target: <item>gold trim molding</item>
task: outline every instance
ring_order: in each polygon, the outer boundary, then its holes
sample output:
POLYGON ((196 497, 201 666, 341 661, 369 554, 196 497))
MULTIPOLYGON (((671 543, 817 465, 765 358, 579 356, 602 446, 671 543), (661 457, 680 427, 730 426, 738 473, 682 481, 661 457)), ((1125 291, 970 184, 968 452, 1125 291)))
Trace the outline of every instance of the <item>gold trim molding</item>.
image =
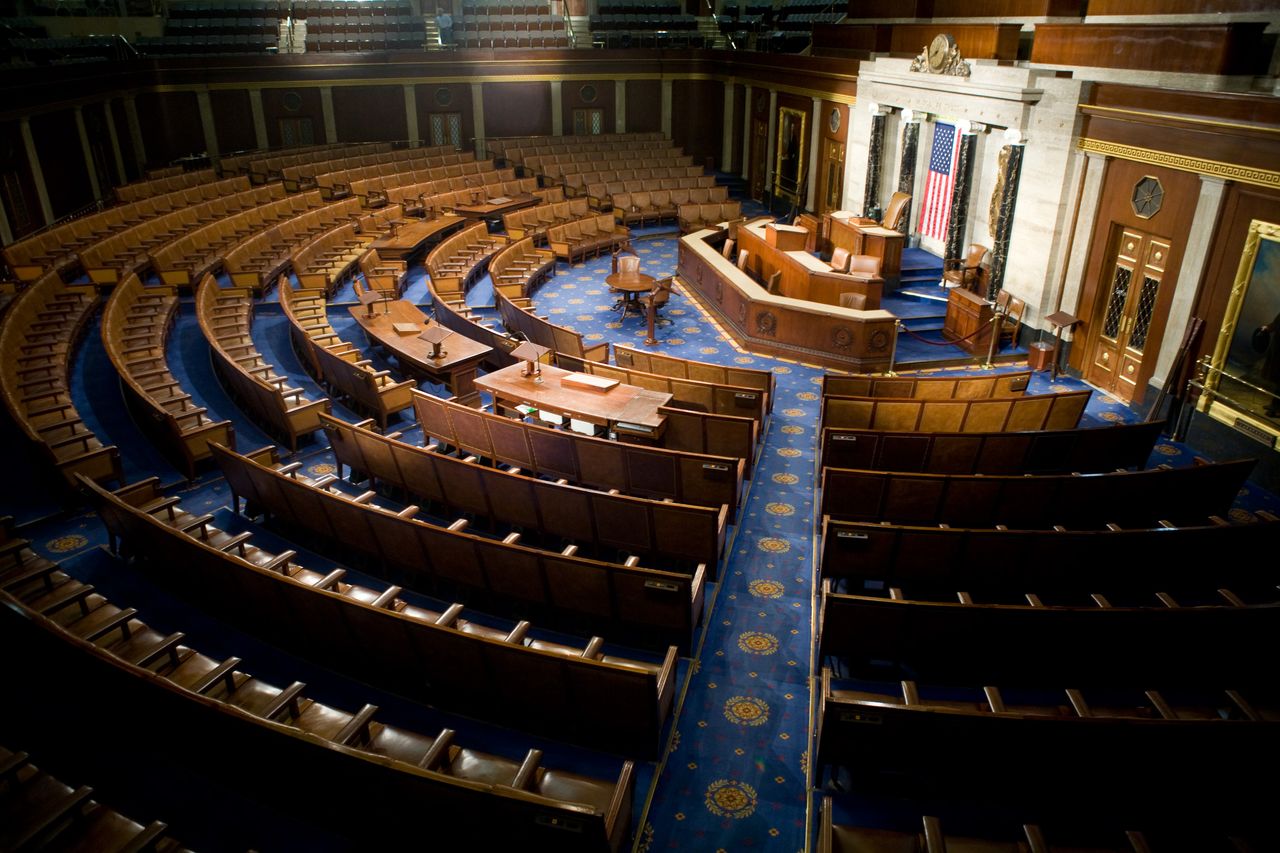
POLYGON ((1078 145, 1079 150, 1122 159, 1156 165, 1178 170, 1196 173, 1273 189, 1280 189, 1280 172, 1237 164, 1229 163, 1088 138, 1080 138, 1078 145))
POLYGON ((1079 109, 1085 113, 1106 113, 1139 117, 1146 119, 1157 119, 1180 123, 1196 124, 1262 133, 1280 133, 1280 127, 1234 122, 1175 114, 1089 104, 1082 104, 1079 109))

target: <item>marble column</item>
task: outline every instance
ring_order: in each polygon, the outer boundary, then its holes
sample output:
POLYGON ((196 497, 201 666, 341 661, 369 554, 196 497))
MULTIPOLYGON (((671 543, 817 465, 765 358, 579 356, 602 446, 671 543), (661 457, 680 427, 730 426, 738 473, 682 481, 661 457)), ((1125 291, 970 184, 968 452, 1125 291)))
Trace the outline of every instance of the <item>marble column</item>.
POLYGON ((262 90, 257 87, 252 87, 248 90, 250 101, 251 113, 254 127, 256 147, 260 150, 270 149, 262 97, 262 90))
POLYGON ((870 104, 871 124, 868 142, 868 152, 862 211, 864 216, 872 216, 873 212, 877 213, 880 206, 880 180, 882 163, 884 155, 884 147, 886 112, 876 104, 870 104))
POLYGON ((563 94, 562 81, 554 80, 550 82, 552 136, 558 137, 564 135, 563 124, 563 94))
POLYGON ((325 139, 326 144, 335 144, 338 140, 334 108, 332 86, 321 86, 320 90, 325 139))
POLYGON ((627 88, 625 80, 615 80, 615 126, 614 131, 617 133, 625 133, 627 125, 627 117, 626 94, 627 88))
MULTIPOLYGON (((1003 285, 1015 210, 1022 163, 1026 145, 1022 141, 1005 145, 1001 153, 1002 171, 998 178, 1001 188, 996 221, 992 230, 993 242, 988 279, 987 300, 994 300, 1003 285)), ((957 254, 950 257, 961 257, 957 254)))
POLYGON ((41 165, 28 118, 23 116, 20 120, 20 131, 32 177, 35 186, 44 224, 48 225, 55 221, 41 165))
MULTIPOLYGON (((921 117, 910 110, 904 110, 901 138, 901 151, 897 187, 897 191, 913 195, 915 191, 921 117)), ((910 234, 913 199, 907 202, 905 213, 899 230, 905 234, 910 234)))
POLYGON ((218 157, 219 152, 214 115, 209 92, 205 90, 198 90, 196 94, 198 108, 205 145, 205 152, 209 158, 214 159, 218 157))
POLYGON ((485 141, 485 125, 483 91, 483 83, 471 83, 472 108, 474 135, 475 155, 478 160, 487 159, 485 141))
POLYGON ((415 84, 407 83, 402 86, 403 90, 406 116, 407 137, 411 148, 419 147, 421 143, 419 128, 415 84))
POLYGON ((972 125, 966 130, 962 126, 957 128, 961 135, 954 167, 954 179, 951 203, 944 250, 944 258, 961 258, 962 245, 966 229, 977 135, 975 129, 980 126, 972 125))
MULTIPOLYGON (((1184 331, 1192 315, 1199 289, 1207 268, 1215 230, 1211 225, 1218 222, 1229 181, 1220 178, 1200 174, 1200 191, 1192 221, 1206 226, 1192 228, 1188 236, 1168 313, 1152 382, 1163 387, 1172 369, 1184 331)), ((1165 278, 1166 287, 1170 282, 1165 278)))
POLYGON ((807 185, 804 208, 809 211, 816 211, 817 207, 816 203, 820 171, 821 143, 821 130, 822 124, 825 120, 823 113, 823 100, 818 97, 812 97, 812 118, 809 145, 808 158, 805 177, 807 185))
POLYGON ((673 80, 669 78, 662 78, 661 83, 661 103, 660 107, 661 123, 661 130, 666 138, 671 139, 672 135, 673 117, 672 113, 673 105, 673 80))
POLYGON ((127 183, 128 178, 124 163, 119 139, 115 124, 112 100, 107 100, 103 105, 107 129, 117 175, 117 184, 127 183))
POLYGON ((722 127, 722 143, 719 167, 720 172, 728 172, 732 160, 733 146, 734 106, 734 98, 735 84, 727 81, 724 84, 722 127))
MULTIPOLYGON (((1101 203, 1104 178, 1109 158, 1102 154, 1087 151, 1083 157, 1083 172, 1080 178, 1079 204, 1075 212, 1074 236, 1066 262, 1066 269, 1061 293, 1057 295, 1056 301, 1047 303, 1047 314, 1058 308, 1077 315, 1088 258, 1088 251, 1101 203)), ((1072 340, 1072 330, 1062 332, 1063 341, 1072 340)))
POLYGON ((75 106, 74 111, 74 116, 91 189, 95 200, 102 200, 101 187, 93 157, 81 106, 75 106))
POLYGON ((750 180, 750 144, 753 128, 752 86, 744 83, 744 104, 743 133, 741 155, 741 177, 745 180, 750 180))
POLYGON ((136 106, 136 100, 133 95, 125 96, 124 103, 130 138, 133 148, 135 163, 140 174, 145 174, 147 158, 143 136, 136 106))

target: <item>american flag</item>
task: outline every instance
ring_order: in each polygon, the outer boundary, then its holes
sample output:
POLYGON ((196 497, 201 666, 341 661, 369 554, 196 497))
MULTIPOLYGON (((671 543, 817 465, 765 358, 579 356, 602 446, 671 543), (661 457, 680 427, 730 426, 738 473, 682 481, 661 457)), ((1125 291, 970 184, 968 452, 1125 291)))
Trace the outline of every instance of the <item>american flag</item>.
POLYGON ((954 181, 954 167, 959 145, 959 137, 953 124, 937 123, 934 128, 932 145, 918 229, 923 235, 940 240, 944 239, 949 217, 954 181))

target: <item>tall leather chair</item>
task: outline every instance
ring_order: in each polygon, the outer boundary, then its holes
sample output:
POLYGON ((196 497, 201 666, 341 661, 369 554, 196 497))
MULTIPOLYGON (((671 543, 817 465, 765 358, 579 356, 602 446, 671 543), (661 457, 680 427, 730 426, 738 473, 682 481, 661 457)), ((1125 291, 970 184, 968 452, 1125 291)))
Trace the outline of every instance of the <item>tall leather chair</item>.
POLYGON ((961 287, 976 292, 982 280, 983 275, 982 264, 989 250, 980 244, 975 243, 968 246, 964 257, 959 259, 944 259, 943 285, 947 287, 961 287))
POLYGON ((833 271, 846 274, 849 270, 849 266, 851 255, 848 250, 842 247, 836 247, 833 251, 830 266, 833 271))
POLYGON ((907 212, 907 207, 912 197, 909 193, 895 192, 891 197, 881 221, 882 227, 900 231, 907 212))

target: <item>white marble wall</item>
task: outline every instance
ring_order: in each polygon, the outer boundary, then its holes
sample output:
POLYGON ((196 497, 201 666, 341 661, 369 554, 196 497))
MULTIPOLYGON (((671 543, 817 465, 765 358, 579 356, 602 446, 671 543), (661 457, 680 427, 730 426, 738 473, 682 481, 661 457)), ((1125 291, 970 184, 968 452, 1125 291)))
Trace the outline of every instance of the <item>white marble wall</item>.
MULTIPOLYGON (((975 242, 992 245, 988 208, 996 185, 999 154, 1007 128, 1018 132, 1026 144, 1004 288, 1028 304, 1026 320, 1036 326, 1039 317, 1054 310, 1057 295, 1054 291, 1066 256, 1065 237, 1073 210, 1075 182, 1079 180, 1075 146, 1079 105, 1085 84, 1032 68, 999 65, 989 61, 972 61, 969 79, 909 71, 911 60, 882 57, 859 65, 859 105, 854 109, 847 157, 844 208, 860 209, 864 185, 870 120, 868 101, 897 110, 886 135, 886 173, 881 185, 882 205, 896 187, 901 129, 900 110, 909 108, 943 121, 969 120, 987 127, 976 143, 974 172, 964 244, 975 242)), ((932 121, 922 125, 917 186, 922 187, 932 140, 932 121)), ((919 190, 913 203, 911 230, 913 234, 919 211, 919 190)), ((942 247, 926 240, 923 247, 940 254, 942 247)))

